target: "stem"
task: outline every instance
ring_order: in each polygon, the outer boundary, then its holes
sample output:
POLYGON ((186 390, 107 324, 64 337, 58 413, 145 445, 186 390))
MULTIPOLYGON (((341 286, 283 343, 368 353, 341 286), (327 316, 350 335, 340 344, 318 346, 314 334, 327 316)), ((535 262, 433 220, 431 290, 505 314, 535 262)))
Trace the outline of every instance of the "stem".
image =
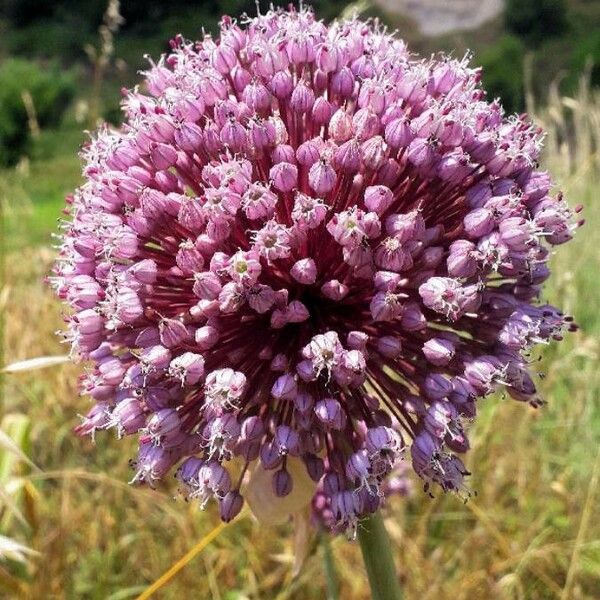
POLYGON ((395 570, 390 540, 379 511, 363 520, 358 524, 358 537, 370 585, 372 600, 400 600, 402 596, 398 579, 395 570))

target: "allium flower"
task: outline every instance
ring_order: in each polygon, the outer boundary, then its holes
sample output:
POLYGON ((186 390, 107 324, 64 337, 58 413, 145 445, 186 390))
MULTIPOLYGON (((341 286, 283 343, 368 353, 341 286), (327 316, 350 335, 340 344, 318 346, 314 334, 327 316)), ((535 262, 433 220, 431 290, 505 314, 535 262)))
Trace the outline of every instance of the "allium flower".
POLYGON ((203 503, 216 497, 223 520, 231 520, 241 509, 248 479, 268 472, 274 498, 310 497, 332 527, 353 532, 359 519, 379 507, 407 447, 416 473, 429 484, 466 494, 464 464, 458 456, 470 448, 463 421, 476 415, 476 400, 503 386, 515 400, 540 405, 526 355, 534 344, 558 338, 575 325, 556 308, 539 303, 540 286, 548 276, 549 246, 567 242, 578 225, 561 196, 550 196, 551 179, 536 168, 543 134, 523 116, 506 117, 497 101, 489 103, 479 85, 480 72, 463 59, 414 59, 401 41, 372 24, 353 20, 325 25, 304 9, 270 12, 239 24, 224 16, 217 41, 208 36, 195 44, 176 36, 170 53, 147 71, 143 88, 124 94, 125 122, 119 131, 103 128, 83 151, 85 184, 75 193, 54 280, 59 295, 70 305, 67 336, 75 354, 91 364, 81 387, 97 403, 77 429, 82 434, 115 427, 118 435, 140 435, 134 480, 152 485, 174 468, 185 492, 203 503))

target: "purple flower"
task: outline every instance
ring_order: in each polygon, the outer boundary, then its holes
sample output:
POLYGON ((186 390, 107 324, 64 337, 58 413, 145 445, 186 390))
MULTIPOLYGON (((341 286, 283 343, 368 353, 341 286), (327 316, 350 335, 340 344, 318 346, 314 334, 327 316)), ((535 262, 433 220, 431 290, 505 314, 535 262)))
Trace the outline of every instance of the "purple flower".
POLYGON ((215 497, 224 521, 241 511, 248 475, 263 470, 271 478, 268 493, 284 504, 313 482, 313 507, 333 529, 355 531, 357 520, 378 508, 387 493, 409 489, 399 471, 405 446, 410 445, 414 471, 429 484, 464 493, 466 470, 457 455, 470 447, 463 423, 476 415, 476 400, 503 385, 515 400, 540 404, 524 353, 537 343, 559 338, 575 325, 557 309, 539 302, 541 284, 548 276, 549 246, 568 241, 579 224, 560 195, 550 195, 551 180, 535 169, 543 135, 525 116, 505 116, 498 102, 488 103, 479 84, 480 72, 462 59, 415 60, 402 42, 372 24, 353 20, 325 26, 308 10, 270 11, 241 25, 224 16, 219 37, 194 43, 175 37, 171 53, 150 66, 143 88, 126 93, 123 105, 127 123, 119 130, 102 128, 83 151, 85 183, 74 194, 53 281, 59 296, 70 306, 67 336, 75 354, 95 365, 84 377, 83 389, 96 403, 77 430, 82 435, 115 426, 118 435, 140 435, 134 481, 154 484, 176 465, 183 492, 205 503, 215 497), (227 464, 233 458, 245 465, 240 476, 232 477, 227 464), (307 473, 302 487, 291 463, 303 465, 307 473))

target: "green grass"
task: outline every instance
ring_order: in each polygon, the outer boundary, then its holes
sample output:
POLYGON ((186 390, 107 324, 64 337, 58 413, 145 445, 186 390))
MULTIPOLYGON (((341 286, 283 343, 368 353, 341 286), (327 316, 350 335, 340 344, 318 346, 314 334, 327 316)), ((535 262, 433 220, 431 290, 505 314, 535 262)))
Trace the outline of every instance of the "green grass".
POLYGON ((84 139, 80 127, 75 124, 66 129, 43 132, 35 144, 33 158, 22 162, 16 169, 7 170, 0 174, 0 197, 3 201, 5 222, 5 247, 9 252, 32 246, 51 243, 51 231, 56 228, 51 226, 61 217, 66 195, 74 190, 80 181, 80 166, 77 151, 84 139))

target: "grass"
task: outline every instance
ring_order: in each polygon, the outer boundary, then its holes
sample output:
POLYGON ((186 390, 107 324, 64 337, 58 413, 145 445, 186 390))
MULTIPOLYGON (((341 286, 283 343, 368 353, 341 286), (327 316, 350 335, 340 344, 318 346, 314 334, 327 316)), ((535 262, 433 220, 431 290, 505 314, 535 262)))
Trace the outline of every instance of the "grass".
MULTIPOLYGON (((408 600, 539 599, 596 599, 600 585, 600 521, 595 517, 600 501, 598 474, 600 467, 600 375, 598 364, 600 317, 598 310, 600 251, 597 241, 600 212, 595 196, 600 180, 600 97, 592 98, 584 87, 575 100, 551 95, 551 106, 538 116, 550 132, 545 159, 573 204, 583 202, 588 222, 571 244, 559 250, 553 259, 554 275, 545 295, 574 315, 583 328, 560 344, 545 349, 539 370, 547 374, 539 386, 549 404, 538 411, 500 396, 482 401, 479 418, 472 428, 473 447, 467 462, 473 474, 469 484, 479 495, 464 505, 456 496, 438 494, 433 500, 419 490, 409 500, 393 499, 386 512, 392 547, 408 600)), ((21 462, 13 467, 12 480, 28 483, 29 494, 16 496, 27 524, 6 517, 9 511, 0 507, 2 531, 40 553, 28 558, 28 563, 0 562, 0 584, 11 597, 121 599, 136 597, 218 524, 213 508, 202 514, 195 506, 175 499, 174 481, 155 492, 126 485, 134 442, 100 434, 95 442, 73 438, 70 430, 89 405, 76 391, 77 366, 68 365, 4 377, 0 415, 26 415, 31 425, 27 437, 28 454, 43 471, 38 474, 21 462)), ((61 324, 58 305, 42 282, 54 256, 47 245, 64 196, 80 178, 73 154, 81 139, 74 131, 44 134, 37 160, 1 176, 6 232, 5 277, 0 295, 5 319, 4 343, 7 362, 36 356, 65 353, 53 333, 61 324)), ((322 598, 327 587, 323 566, 323 550, 312 540, 303 546, 294 535, 294 522, 273 529, 259 525, 247 516, 227 528, 154 597, 160 598, 203 597, 217 600, 322 598), (297 578, 292 575, 295 556, 305 550, 308 556, 297 578)), ((331 545, 340 584, 340 599, 367 599, 367 580, 357 546, 337 537, 331 545)))

